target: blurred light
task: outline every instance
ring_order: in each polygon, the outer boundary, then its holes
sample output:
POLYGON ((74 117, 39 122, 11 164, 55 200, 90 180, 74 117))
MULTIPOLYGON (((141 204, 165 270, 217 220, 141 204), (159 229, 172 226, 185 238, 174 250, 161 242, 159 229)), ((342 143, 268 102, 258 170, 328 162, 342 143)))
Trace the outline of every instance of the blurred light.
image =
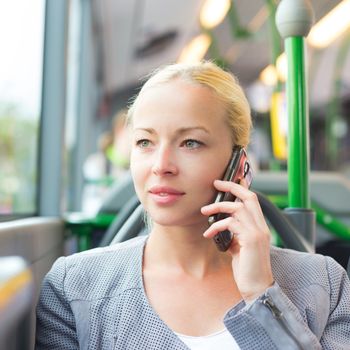
POLYGON ((268 86, 272 86, 276 85, 277 81, 277 73, 276 69, 273 65, 269 64, 260 74, 260 79, 264 84, 268 86))
POLYGON ((263 25, 268 18, 269 16, 268 6, 263 5, 260 9, 252 19, 249 23, 248 28, 249 26, 249 31, 254 33, 260 30, 263 25))
POLYGON ((197 62, 203 59, 211 43, 211 40, 209 36, 210 35, 202 34, 193 39, 188 45, 186 45, 182 51, 178 60, 179 63, 190 63, 197 62))
POLYGON ((265 85, 269 86, 273 86, 277 84, 277 81, 285 82, 287 79, 287 61, 286 54, 284 53, 277 58, 276 63, 276 68, 272 65, 268 65, 260 74, 259 78, 265 85))
POLYGON ((285 53, 283 53, 277 58, 276 62, 276 66, 278 78, 281 82, 285 82, 287 79, 288 68, 287 65, 287 57, 285 53))
POLYGON ((346 136, 348 129, 346 121, 343 119, 339 119, 334 122, 331 127, 331 130, 334 136, 338 138, 342 138, 346 136))
MULTIPOLYGON (((313 46, 319 48, 323 48, 327 46, 350 27, 350 0, 344 0, 330 11, 330 12, 314 25, 307 39, 308 43, 313 46)), ((272 86, 276 84, 278 80, 284 83, 287 79, 287 70, 288 72, 286 54, 284 53, 278 57, 276 63, 276 69, 271 65, 267 66, 260 74, 259 78, 266 86, 272 86)))
POLYGON ((334 40, 343 33, 350 27, 350 0, 344 0, 335 7, 325 16, 313 26, 307 39, 309 44, 315 47, 319 48, 323 48, 327 46, 334 40))
POLYGON ((285 160, 287 157, 287 133, 288 123, 286 103, 286 98, 284 93, 274 92, 271 98, 271 115, 270 113, 271 121, 272 143, 273 153, 276 158, 285 160))
POLYGON ((207 0, 204 4, 201 9, 200 16, 200 23, 204 28, 209 29, 213 28, 220 24, 224 19, 229 9, 231 4, 231 0, 207 0))
POLYGON ((246 89, 247 96, 251 107, 254 111, 256 111, 260 113, 267 113, 270 109, 270 103, 272 91, 271 87, 264 84, 258 80, 257 80, 246 89))

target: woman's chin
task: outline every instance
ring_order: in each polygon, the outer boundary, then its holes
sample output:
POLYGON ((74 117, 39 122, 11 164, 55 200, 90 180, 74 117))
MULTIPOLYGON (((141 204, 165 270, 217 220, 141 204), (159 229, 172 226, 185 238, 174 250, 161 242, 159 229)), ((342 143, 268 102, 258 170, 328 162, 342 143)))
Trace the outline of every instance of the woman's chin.
POLYGON ((157 215, 151 216, 152 220, 154 224, 166 227, 176 227, 197 226, 205 226, 207 223, 206 219, 201 215, 200 215, 193 217, 188 217, 188 215, 175 216, 170 214, 170 215, 163 216, 161 215, 157 215))
POLYGON ((164 218, 156 216, 151 219, 153 224, 159 225, 160 226, 169 227, 182 226, 182 224, 181 220, 176 220, 176 218, 170 218, 172 219, 166 218, 164 218))

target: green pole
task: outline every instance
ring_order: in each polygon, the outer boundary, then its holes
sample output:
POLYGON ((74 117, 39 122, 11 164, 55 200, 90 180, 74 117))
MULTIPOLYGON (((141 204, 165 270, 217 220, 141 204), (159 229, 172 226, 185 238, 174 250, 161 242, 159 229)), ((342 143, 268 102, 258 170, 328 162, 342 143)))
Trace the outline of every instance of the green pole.
POLYGON ((291 37, 285 39, 285 48, 287 57, 288 67, 287 91, 288 99, 287 105, 288 109, 288 186, 289 207, 294 208, 310 208, 309 183, 309 121, 306 80, 304 56, 305 39, 301 36, 291 37))
POLYGON ((288 124, 288 186, 289 208, 301 208, 310 209, 309 187, 308 185, 309 179, 309 121, 305 64, 304 60, 305 54, 305 39, 311 28, 313 21, 313 13, 310 1, 306 0, 282 0, 279 5, 276 14, 276 24, 281 35, 285 40, 285 49, 287 57, 288 67, 288 77, 286 86, 287 92, 288 124))
POLYGON ((305 53, 305 39, 311 28, 313 21, 313 11, 309 0, 282 0, 279 4, 276 13, 276 24, 281 36, 285 39, 285 47, 288 65, 287 92, 288 122, 288 194, 289 208, 285 209, 285 213, 310 244, 315 248, 315 212, 310 208, 309 181, 309 123, 305 65, 304 59, 305 53))

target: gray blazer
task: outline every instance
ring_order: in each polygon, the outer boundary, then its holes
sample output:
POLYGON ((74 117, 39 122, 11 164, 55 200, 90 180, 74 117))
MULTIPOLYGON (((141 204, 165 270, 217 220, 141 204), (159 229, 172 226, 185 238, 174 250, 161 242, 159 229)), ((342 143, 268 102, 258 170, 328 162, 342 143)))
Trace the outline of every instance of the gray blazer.
MULTIPOLYGON (((121 349, 125 350, 178 349, 188 349, 159 317, 151 307, 146 297, 142 279, 142 257, 146 237, 138 237, 126 242, 103 248, 99 248, 58 259, 44 280, 37 309, 37 324, 36 349, 85 349, 121 349)), ((315 254, 306 254, 284 249, 271 248, 271 262, 276 283, 259 298, 251 304, 247 305, 242 301, 230 309, 224 317, 224 324, 242 349, 338 349, 350 350, 350 283, 345 271, 331 258, 315 254)))

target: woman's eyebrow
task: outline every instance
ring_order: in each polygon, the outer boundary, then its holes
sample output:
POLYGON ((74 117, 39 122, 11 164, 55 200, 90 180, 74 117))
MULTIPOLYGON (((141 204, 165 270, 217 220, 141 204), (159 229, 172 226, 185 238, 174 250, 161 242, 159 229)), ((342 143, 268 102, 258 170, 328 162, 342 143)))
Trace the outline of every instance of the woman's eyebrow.
MULTIPOLYGON (((210 131, 206 128, 202 126, 195 126, 193 127, 184 127, 180 128, 175 132, 178 134, 183 134, 187 132, 198 130, 200 130, 210 134, 210 131)), ((139 128, 135 128, 134 131, 143 131, 147 132, 151 134, 155 134, 156 133, 155 129, 151 128, 147 128, 137 127, 139 128)))
POLYGON ((144 128, 138 127, 140 128, 135 128, 134 131, 145 131, 151 134, 152 134, 156 133, 154 129, 152 128, 144 128))
POLYGON ((187 127, 179 128, 177 131, 178 134, 182 134, 190 131, 200 130, 205 132, 209 134, 211 132, 208 129, 202 126, 196 126, 194 127, 187 127))

